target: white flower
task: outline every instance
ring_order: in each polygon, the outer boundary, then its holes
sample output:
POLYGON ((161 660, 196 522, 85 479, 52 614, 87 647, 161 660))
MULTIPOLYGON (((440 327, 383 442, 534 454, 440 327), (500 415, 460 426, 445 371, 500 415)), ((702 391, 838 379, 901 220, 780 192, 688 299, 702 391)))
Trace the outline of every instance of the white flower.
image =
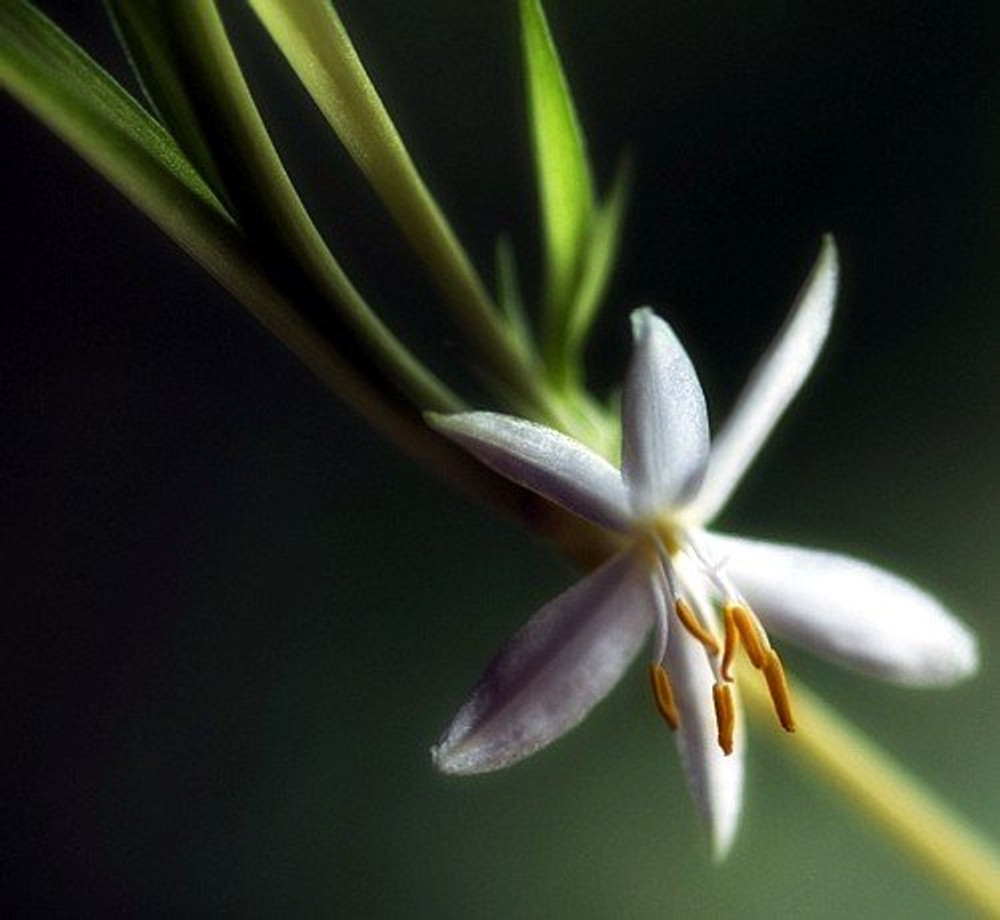
POLYGON ((705 527, 717 515, 812 367, 829 330, 836 290, 837 256, 829 238, 788 319, 754 374, 711 448, 704 395, 687 354, 668 325, 646 308, 632 314, 635 342, 622 400, 621 471, 585 446, 553 429, 511 416, 481 411, 430 417, 431 424, 497 472, 585 518, 626 536, 626 548, 536 613, 501 650, 432 753, 437 767, 453 774, 496 770, 526 757, 576 725, 619 679, 652 629, 654 637, 650 671, 655 702, 674 729, 689 784, 717 857, 728 851, 738 823, 743 777, 740 710, 733 681, 734 657, 740 645, 768 685, 780 723, 793 731, 792 706, 781 664, 768 639, 767 629, 867 674, 910 685, 943 685, 968 675, 978 666, 975 637, 933 598, 901 578, 846 556, 713 533, 705 527))

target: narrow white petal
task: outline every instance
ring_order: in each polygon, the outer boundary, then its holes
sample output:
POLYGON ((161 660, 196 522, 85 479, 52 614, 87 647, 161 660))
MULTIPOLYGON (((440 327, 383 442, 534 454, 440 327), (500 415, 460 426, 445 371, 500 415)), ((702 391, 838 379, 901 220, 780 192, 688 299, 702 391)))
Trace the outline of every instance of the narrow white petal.
POLYGON ((908 581, 862 561, 846 556, 793 546, 708 534, 705 538, 713 554, 724 561, 725 570, 750 603, 767 629, 786 637, 823 656, 873 676, 910 686, 946 685, 973 674, 979 665, 976 637, 937 600, 908 581))
POLYGON ((704 395, 691 361, 669 325, 647 308, 633 311, 634 347, 624 387, 622 406, 623 443, 622 452, 622 473, 634 511, 641 516, 669 508, 693 493, 700 485, 708 459, 709 431, 704 395))
POLYGON ((719 746, 713 699, 714 677, 703 650, 683 629, 673 629, 668 644, 666 668, 675 689, 675 695, 680 712, 680 726, 677 732, 678 748, 691 793, 708 835, 714 857, 719 861, 727 855, 735 836, 741 811, 746 741, 738 700, 735 748, 731 755, 725 755, 719 746))
POLYGON ((648 561, 633 551, 624 551, 541 609, 500 651, 431 754, 437 767, 448 773, 469 774, 499 769, 519 761, 573 728, 614 686, 637 653, 654 619, 648 561))
POLYGON ((838 275, 837 253, 832 237, 826 236, 823 241, 819 256, 794 305, 788 318, 768 350, 756 366, 726 423, 715 437, 705 479, 689 510, 690 514, 700 522, 709 521, 721 510, 759 451, 766 439, 810 372, 828 335, 834 307, 838 275))
POLYGON ((448 415, 427 413, 427 421, 436 429, 471 453, 482 462, 507 478, 600 525, 622 532, 629 530, 631 516, 625 488, 618 470, 597 454, 575 440, 551 428, 512 416, 488 412, 468 412, 448 415))

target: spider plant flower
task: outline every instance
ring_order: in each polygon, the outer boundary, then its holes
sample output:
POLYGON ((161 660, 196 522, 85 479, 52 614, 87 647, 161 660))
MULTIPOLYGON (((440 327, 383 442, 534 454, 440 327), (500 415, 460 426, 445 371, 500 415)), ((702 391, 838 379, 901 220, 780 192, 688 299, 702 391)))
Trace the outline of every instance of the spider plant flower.
POLYGON ((634 347, 623 392, 621 469, 559 431, 512 416, 480 411, 430 416, 431 424, 500 474, 624 538, 623 550, 538 611, 501 650, 433 750, 434 762, 445 773, 470 774, 502 768, 526 757, 575 726, 616 683, 652 632, 650 676, 654 703, 676 735, 687 778, 716 856, 723 856, 733 840, 740 808, 743 778, 742 720, 734 674, 742 658, 767 685, 778 721, 788 731, 795 730, 793 700, 770 632, 866 674, 909 685, 945 685, 970 674, 977 666, 976 641, 969 631, 933 598, 905 580, 859 560, 827 552, 720 534, 707 530, 812 367, 829 330, 836 290, 837 257, 829 238, 787 321, 752 375, 730 418, 711 445, 704 395, 689 357, 668 325, 646 308, 633 312, 634 347))

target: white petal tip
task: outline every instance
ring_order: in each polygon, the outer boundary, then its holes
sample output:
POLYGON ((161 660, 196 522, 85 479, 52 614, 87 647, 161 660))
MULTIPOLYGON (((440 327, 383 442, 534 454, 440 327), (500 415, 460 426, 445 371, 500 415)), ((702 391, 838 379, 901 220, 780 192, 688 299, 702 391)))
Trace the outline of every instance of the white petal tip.
POLYGON ((631 313, 634 344, 622 396, 622 453, 621 476, 627 486, 633 514, 644 517, 685 502, 701 483, 708 462, 709 434, 705 397, 690 359, 670 325, 646 306, 631 313))
POLYGON ((433 764, 438 771, 447 775, 466 776, 498 771, 519 762, 537 751, 542 745, 537 743, 517 744, 499 744, 486 740, 473 738, 452 740, 446 739, 432 747, 430 751, 433 764))
POLYGON ((720 865, 728 858, 735 840, 735 825, 731 830, 724 834, 718 834, 711 840, 710 854, 712 861, 715 865, 720 865))
POLYGON ((971 633, 967 633, 966 642, 964 652, 960 657, 960 667, 959 669, 960 677, 970 677, 978 672, 980 663, 979 651, 977 638, 971 633))
POLYGON ((567 435, 543 425, 513 416, 484 411, 474 411, 446 415, 427 413, 425 419, 429 425, 502 476, 603 527, 621 532, 630 528, 630 512, 626 491, 619 471, 605 459, 567 435))
POLYGON ((898 639, 881 655, 872 655, 867 671, 873 676, 911 688, 944 688, 971 678, 979 669, 978 639, 969 629, 942 606, 925 595, 928 601, 928 614, 912 634, 898 639))
POLYGON ((634 340, 639 340, 643 333, 648 322, 652 319, 656 318, 655 314, 650 307, 643 307, 633 310, 630 316, 630 321, 634 340))
POLYGON ((840 272, 840 261, 838 248, 832 233, 823 234, 818 255, 803 289, 804 296, 821 298, 826 304, 824 311, 827 315, 827 326, 833 313, 840 272))
POLYGON ((938 637, 933 658, 927 661, 924 677, 919 683, 926 686, 945 686, 960 682, 970 678, 978 672, 980 663, 978 640, 973 633, 955 619, 947 623, 949 635, 938 637))
POLYGON ((515 762, 530 753, 526 746, 508 742, 504 743, 490 736, 489 732, 476 732, 476 722, 481 700, 475 695, 460 711, 436 744, 430 750, 432 761, 438 771, 451 775, 471 775, 498 770, 515 762))
POLYGON ((443 744, 432 746, 430 750, 432 762, 435 768, 442 773, 450 775, 470 775, 480 772, 484 772, 482 768, 476 769, 468 755, 463 756, 462 751, 456 751, 454 745, 443 744))
POLYGON ((432 746, 430 750, 433 765, 440 772, 448 775, 467 776, 496 771, 512 765, 534 753, 542 744, 526 740, 513 740, 508 737, 492 735, 489 730, 477 731, 474 716, 476 708, 475 699, 460 712, 436 745, 432 746))
MULTIPOLYGON (((736 840, 742 808, 743 769, 740 765, 737 773, 718 785, 714 790, 712 808, 705 807, 710 803, 704 803, 702 817, 708 835, 709 851, 713 863, 720 864, 728 857, 736 840)), ((730 767, 732 757, 742 757, 742 752, 738 752, 725 759, 726 768, 730 767)))

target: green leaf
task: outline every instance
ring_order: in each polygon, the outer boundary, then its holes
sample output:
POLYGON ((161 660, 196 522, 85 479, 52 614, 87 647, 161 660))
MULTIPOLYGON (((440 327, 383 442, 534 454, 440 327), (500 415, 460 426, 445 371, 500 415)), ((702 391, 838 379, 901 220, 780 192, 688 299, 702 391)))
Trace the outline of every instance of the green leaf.
POLYGON ((173 52, 175 40, 162 13, 162 3, 158 0, 105 0, 105 7, 128 59, 154 114, 219 197, 224 201, 224 189, 216 170, 214 161, 201 131, 195 110, 173 52))
POLYGON ((532 369, 525 366, 523 356, 466 253, 419 174, 399 134, 362 63, 338 14, 328 0, 250 0, 251 6, 326 119, 435 280, 455 318, 498 380, 539 411, 544 411, 545 393, 532 369))
POLYGON ((433 433, 417 414, 392 402, 376 381, 358 371, 301 313, 258 263, 259 255, 164 128, 67 36, 26 0, 0 0, 0 85, 78 153, 230 291, 254 317, 330 389, 366 419, 389 442, 439 476, 444 476, 459 488, 539 528, 551 526, 552 533, 565 533, 575 522, 503 480, 433 433))
POLYGON ((509 237, 501 235, 496 246, 496 265, 498 301, 512 334, 525 350, 533 348, 530 327, 528 323, 521 291, 516 260, 509 237))
POLYGON ((23 0, 5 0, 0 6, 0 84, 92 165, 231 292, 261 324, 295 354, 313 373, 401 449, 435 468, 452 462, 437 438, 431 436, 416 413, 403 410, 388 399, 375 380, 360 374, 304 316, 261 268, 255 250, 166 131, 134 99, 48 19, 23 0))
POLYGON ((169 113, 171 127, 191 144, 195 155, 204 157, 218 185, 217 192, 228 202, 238 221, 272 262, 280 261, 333 308, 359 343, 418 408, 458 412, 463 403, 406 350, 365 301, 326 245, 291 182, 252 97, 214 2, 179 4, 172 0, 110 0, 109 4, 144 86, 162 110, 169 113))
POLYGON ((565 75, 541 5, 540 0, 521 0, 520 5, 528 104, 546 252, 546 290, 543 336, 547 355, 558 353, 575 296, 580 266, 594 207, 593 183, 583 137, 565 75))
POLYGON ((616 172, 615 179, 607 198, 596 211, 584 246, 582 267, 573 305, 569 312, 566 336, 566 346, 571 366, 578 367, 581 353, 592 325, 605 296, 618 256, 625 214, 632 184, 632 164, 630 158, 623 157, 616 172))

